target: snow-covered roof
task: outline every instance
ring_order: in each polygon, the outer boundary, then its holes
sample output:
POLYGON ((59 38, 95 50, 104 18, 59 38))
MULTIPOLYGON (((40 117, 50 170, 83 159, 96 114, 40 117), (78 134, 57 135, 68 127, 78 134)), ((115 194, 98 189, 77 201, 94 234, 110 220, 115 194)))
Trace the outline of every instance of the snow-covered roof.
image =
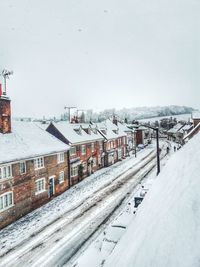
POLYGON ((183 139, 186 140, 184 139, 190 138, 190 135, 192 137, 195 132, 200 128, 200 122, 186 135, 185 135, 183 139))
POLYGON ((66 122, 58 122, 56 123, 52 123, 57 129, 71 144, 82 143, 90 142, 94 141, 101 140, 103 139, 102 135, 97 132, 97 133, 92 132, 89 134, 86 133, 82 128, 80 124, 73 124, 66 122))
POLYGON ((177 124, 172 128, 167 131, 167 133, 173 133, 171 134, 176 133, 183 127, 183 125, 179 123, 177 124))
POLYGON ((179 131, 183 133, 186 131, 188 131, 193 128, 193 125, 191 124, 187 124, 183 126, 179 131))
POLYGON ((126 232, 117 245, 104 267, 108 267, 112 266, 119 267, 170 267, 198 267, 200 260, 200 196, 199 192, 200 184, 199 174, 200 158, 200 134, 198 134, 170 158, 168 162, 159 175, 152 188, 148 193, 139 208, 134 219, 129 226, 126 232))
POLYGON ((106 121, 99 123, 96 124, 96 125, 98 129, 101 133, 107 140, 114 139, 120 137, 127 136, 127 135, 123 130, 123 129, 118 127, 116 124, 112 123, 112 121, 108 119, 106 121))
POLYGON ((192 119, 200 119, 200 111, 194 111, 192 114, 192 119))
POLYGON ((134 130, 133 130, 129 128, 128 128, 126 124, 121 124, 123 123, 118 122, 117 127, 121 130, 119 131, 126 132, 134 132, 134 130))
POLYGON ((4 163, 14 161, 36 157, 37 156, 50 154, 69 150, 69 146, 64 144, 56 138, 34 123, 32 122, 28 122, 12 121, 12 133, 4 134, 0 134, 0 163, 4 163))

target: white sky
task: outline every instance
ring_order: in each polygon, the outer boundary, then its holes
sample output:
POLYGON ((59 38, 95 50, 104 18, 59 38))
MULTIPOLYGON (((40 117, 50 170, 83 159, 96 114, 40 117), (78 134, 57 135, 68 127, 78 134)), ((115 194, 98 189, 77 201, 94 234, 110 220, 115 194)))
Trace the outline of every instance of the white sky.
POLYGON ((28 116, 57 115, 64 111, 63 106, 68 105, 74 105, 80 108, 104 109, 113 107, 117 109, 125 107, 166 105, 175 104, 192 106, 200 109, 200 89, 200 0, 194 0, 40 0, 0 0, 0 71, 4 68, 13 70, 14 74, 8 83, 8 93, 12 99, 13 115, 18 116, 28 116))

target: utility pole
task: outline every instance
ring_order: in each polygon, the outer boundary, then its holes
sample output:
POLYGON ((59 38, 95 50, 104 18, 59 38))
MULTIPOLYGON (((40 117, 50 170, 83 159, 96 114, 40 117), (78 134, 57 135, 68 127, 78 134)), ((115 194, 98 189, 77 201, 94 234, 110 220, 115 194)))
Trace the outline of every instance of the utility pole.
POLYGON ((160 172, 160 157, 159 153, 160 155, 159 140, 159 129, 158 127, 154 127, 147 125, 141 125, 143 126, 151 129, 155 131, 156 131, 156 141, 157 157, 157 176, 160 172))
POLYGON ((70 122, 70 118, 71 118, 70 114, 70 110, 75 108, 77 107, 71 106, 65 106, 64 109, 68 109, 68 114, 69 124, 70 122))
POLYGON ((158 128, 154 129, 156 130, 156 137, 157 151, 157 176, 160 172, 160 159, 159 152, 160 154, 159 143, 159 129, 158 128))
POLYGON ((137 146, 136 137, 136 130, 134 130, 134 140, 135 138, 134 142, 135 146, 134 144, 135 148, 135 151, 134 149, 135 155, 135 159, 137 156, 137 154, 136 150, 137 146))

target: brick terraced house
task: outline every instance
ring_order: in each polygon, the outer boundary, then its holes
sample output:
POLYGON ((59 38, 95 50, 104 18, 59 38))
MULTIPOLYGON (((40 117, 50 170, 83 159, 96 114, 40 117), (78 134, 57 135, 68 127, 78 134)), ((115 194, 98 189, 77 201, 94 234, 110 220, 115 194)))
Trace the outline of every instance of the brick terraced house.
POLYGON ((104 151, 105 155, 104 158, 105 162, 105 166, 109 166, 122 159, 126 157, 127 153, 127 133, 126 133, 115 125, 110 119, 100 123, 96 123, 98 130, 105 139, 104 144, 104 151))
POLYGON ((52 123, 48 126, 46 130, 53 135, 66 144, 70 146, 69 164, 70 166, 70 184, 73 185, 77 183, 85 177, 89 176, 92 173, 103 166, 102 160, 103 146, 104 139, 100 133, 87 124, 83 125, 78 124, 74 124, 66 122, 59 122, 57 123, 52 123))
POLYGON ((68 147, 34 123, 13 121, 11 128, 10 109, 10 99, 4 95, 5 96, 0 96, 0 229, 36 208, 47 202, 53 197, 65 191, 69 186, 67 155, 68 147))

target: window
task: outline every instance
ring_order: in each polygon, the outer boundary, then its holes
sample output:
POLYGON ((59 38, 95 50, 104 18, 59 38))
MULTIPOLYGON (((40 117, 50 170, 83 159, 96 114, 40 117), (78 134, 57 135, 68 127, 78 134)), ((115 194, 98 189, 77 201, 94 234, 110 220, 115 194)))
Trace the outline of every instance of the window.
POLYGON ((95 148, 94 143, 91 143, 91 151, 94 152, 95 150, 95 148))
POLYGON ((61 171, 59 174, 59 183, 63 183, 64 181, 64 171, 61 171))
POLYGON ((126 137, 123 137, 123 144, 126 144, 126 137))
POLYGON ((99 149, 102 150, 103 150, 103 145, 101 141, 99 141, 99 149))
POLYGON ((39 194, 45 191, 45 178, 42 178, 37 180, 36 179, 35 184, 36 187, 35 194, 39 194))
POLYGON ((11 178, 12 176, 12 170, 11 165, 5 165, 1 167, 0 168, 0 179, 2 179, 11 178))
POLYGON ((76 147, 71 147, 70 150, 70 156, 76 155, 76 147))
POLYGON ((60 153, 58 154, 57 155, 57 162, 59 163, 63 163, 64 161, 64 153, 60 153))
POLYGON ((73 166, 72 164, 70 171, 71 177, 73 177, 78 175, 78 167, 77 166, 73 166))
POLYGON ((13 192, 8 192, 6 193, 2 194, 4 195, 0 195, 0 211, 2 211, 11 207, 12 205, 13 207, 13 192))
POLYGON ((35 169, 39 169, 44 168, 44 158, 43 157, 39 157, 39 158, 34 159, 34 165, 35 169))
POLYGON ((25 174, 26 172, 26 162, 24 161, 25 162, 20 162, 20 174, 25 174))
POLYGON ((84 155, 86 154, 86 147, 87 146, 83 145, 81 147, 81 154, 84 155))

